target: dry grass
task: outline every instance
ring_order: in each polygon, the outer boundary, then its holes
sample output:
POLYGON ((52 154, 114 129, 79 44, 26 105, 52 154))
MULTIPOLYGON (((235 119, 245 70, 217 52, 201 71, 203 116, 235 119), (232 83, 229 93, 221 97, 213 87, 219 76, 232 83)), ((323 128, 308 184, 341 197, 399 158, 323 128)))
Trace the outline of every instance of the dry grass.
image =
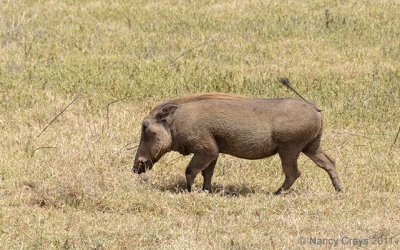
MULTIPOLYGON (((335 1, 203 1, 190 3, 183 1, 138 1, 134 3, 89 1, 0 1, 0 137, 0 245, 1 249, 68 248, 128 248, 246 248, 297 248, 317 246, 307 238, 306 246, 299 243, 300 237, 368 239, 368 247, 398 248, 400 237, 399 201, 400 195, 400 141, 392 145, 399 125, 400 99, 400 34, 399 3, 390 0, 371 2, 350 1, 339 3, 335 1), (335 160, 345 188, 345 194, 336 195, 327 175, 303 155, 299 160, 302 176, 287 195, 277 197, 270 194, 282 184, 283 176, 278 157, 257 161, 247 161, 223 155, 219 159, 213 182, 215 194, 201 193, 201 176, 196 180, 195 193, 184 193, 184 169, 190 158, 168 153, 149 173, 135 177, 130 171, 138 139, 141 119, 150 108, 160 101, 185 94, 210 91, 228 92, 252 96, 277 97, 293 95, 275 81, 280 76, 288 76, 299 91, 323 108, 326 126, 322 144, 335 160), (39 136, 44 127, 79 93, 79 98, 39 136), (178 59, 174 59, 185 51, 207 40, 207 44, 178 59), (374 236, 386 241, 375 241, 374 236)), ((352 248, 367 242, 340 242, 339 248, 352 248)))

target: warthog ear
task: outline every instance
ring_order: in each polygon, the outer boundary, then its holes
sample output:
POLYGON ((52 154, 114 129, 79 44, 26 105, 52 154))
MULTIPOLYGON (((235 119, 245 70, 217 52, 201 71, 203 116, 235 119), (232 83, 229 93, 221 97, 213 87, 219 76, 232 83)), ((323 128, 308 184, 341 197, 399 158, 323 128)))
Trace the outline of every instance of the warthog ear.
POLYGON ((156 115, 155 116, 158 122, 159 121, 167 121, 167 123, 170 123, 173 119, 173 115, 177 108, 178 108, 176 105, 168 104, 164 106, 156 113, 156 115))

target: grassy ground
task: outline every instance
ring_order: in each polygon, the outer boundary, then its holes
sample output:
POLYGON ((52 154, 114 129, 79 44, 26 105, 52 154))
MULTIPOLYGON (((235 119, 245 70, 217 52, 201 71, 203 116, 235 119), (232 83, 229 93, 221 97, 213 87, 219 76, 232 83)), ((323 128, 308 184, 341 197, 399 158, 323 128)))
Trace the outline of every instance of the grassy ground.
POLYGON ((0 249, 63 248, 130 249, 134 247, 155 248, 283 248, 288 249, 317 246, 321 242, 328 247, 337 238, 340 249, 360 246, 398 248, 400 244, 400 182, 400 142, 393 144, 400 122, 400 4, 396 1, 139 1, 129 3, 122 1, 1 1, 0 6, 0 178, 0 249), (303 156, 299 160, 302 175, 288 195, 276 197, 270 194, 282 184, 283 176, 278 157, 257 161, 247 161, 223 155, 219 159, 213 182, 215 194, 201 193, 201 176, 196 180, 195 193, 184 193, 184 169, 190 158, 174 153, 168 154, 149 172, 139 177, 130 173, 142 117, 155 105, 164 100, 187 94, 214 91, 266 97, 294 96, 275 80, 283 76, 288 77, 300 92, 322 108, 326 123, 323 144, 326 150, 337 162, 337 168, 346 192, 340 195, 335 194, 327 174, 303 156), (77 95, 76 101, 40 135, 44 127, 77 95), (204 45, 180 57, 182 53, 203 43, 204 45))

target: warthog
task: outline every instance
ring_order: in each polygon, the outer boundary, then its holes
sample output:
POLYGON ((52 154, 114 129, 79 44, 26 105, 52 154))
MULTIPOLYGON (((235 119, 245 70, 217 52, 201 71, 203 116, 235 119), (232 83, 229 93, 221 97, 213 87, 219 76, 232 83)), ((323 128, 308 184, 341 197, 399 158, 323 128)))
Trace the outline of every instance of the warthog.
POLYGON ((268 157, 278 153, 282 163, 285 179, 282 185, 274 194, 279 194, 289 189, 300 174, 297 163, 301 151, 328 173, 334 187, 339 192, 343 190, 336 170, 334 160, 323 152, 320 144, 322 131, 322 117, 319 109, 311 103, 298 99, 291 98, 275 99, 263 99, 243 97, 226 94, 211 93, 184 97, 163 103, 154 108, 143 120, 140 143, 136 154, 132 171, 140 174, 151 168, 167 152, 176 151, 184 155, 193 153, 193 157, 186 169, 187 190, 191 192, 193 182, 197 174, 201 171, 204 178, 203 189, 211 192, 211 180, 219 153, 224 153, 241 158, 254 160, 268 157))

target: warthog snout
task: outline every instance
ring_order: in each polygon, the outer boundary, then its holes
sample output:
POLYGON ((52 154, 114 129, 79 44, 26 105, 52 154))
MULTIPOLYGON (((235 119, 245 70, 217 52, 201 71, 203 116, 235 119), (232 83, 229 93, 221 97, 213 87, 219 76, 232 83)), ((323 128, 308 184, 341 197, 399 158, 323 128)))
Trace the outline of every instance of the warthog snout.
POLYGON ((147 159, 144 157, 138 157, 137 161, 135 161, 135 163, 132 169, 132 172, 135 173, 139 174, 143 173, 147 170, 151 169, 153 166, 153 164, 151 160, 147 159))

